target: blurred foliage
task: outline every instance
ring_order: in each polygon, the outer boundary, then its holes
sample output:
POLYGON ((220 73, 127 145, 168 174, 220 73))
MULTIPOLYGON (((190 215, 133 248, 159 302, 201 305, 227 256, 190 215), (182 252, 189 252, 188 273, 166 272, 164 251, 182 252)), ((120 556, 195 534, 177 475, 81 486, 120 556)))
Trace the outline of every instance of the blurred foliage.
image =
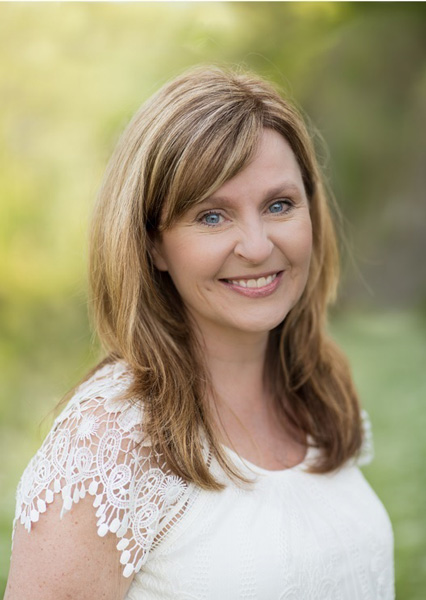
MULTIPOLYGON (((318 130, 318 150, 327 177, 344 214, 346 234, 354 257, 345 263, 340 309, 335 316, 335 333, 352 360, 357 383, 375 426, 377 459, 365 472, 388 508, 395 526, 398 599, 423 599, 426 582, 425 502, 424 435, 426 277, 424 268, 426 201, 426 7, 424 3, 283 2, 71 3, 0 3, 0 251, 3 259, 0 263, 0 357, 3 368, 0 400, 1 432, 0 451, 6 459, 0 473, 0 556, 8 556, 16 484, 24 467, 51 425, 46 416, 64 392, 71 387, 98 358, 86 315, 86 234, 88 217, 108 158, 122 129, 139 105, 163 83, 193 64, 210 63, 246 66, 279 84, 307 113, 318 130)), ((6 579, 8 559, 1 561, 0 575, 6 579)))
POLYGON ((423 316, 405 312, 369 313, 364 311, 340 315, 334 320, 332 329, 334 336, 347 353, 352 364, 355 381, 364 405, 372 421, 375 451, 375 460, 362 470, 387 508, 393 525, 395 540, 395 562, 397 600, 422 600, 425 595, 426 573, 426 541, 424 533, 426 529, 426 482, 425 467, 426 445, 426 413, 424 406, 426 395, 426 376, 424 372, 426 361, 426 347, 425 320, 423 316))

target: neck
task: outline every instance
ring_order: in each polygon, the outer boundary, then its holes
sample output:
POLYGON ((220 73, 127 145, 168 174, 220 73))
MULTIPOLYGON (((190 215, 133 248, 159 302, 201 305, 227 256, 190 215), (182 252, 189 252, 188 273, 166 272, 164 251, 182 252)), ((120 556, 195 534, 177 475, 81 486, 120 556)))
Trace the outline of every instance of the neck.
POLYGON ((269 333, 253 334, 234 334, 227 332, 223 335, 203 329, 202 336, 199 331, 203 359, 210 374, 214 395, 209 399, 220 420, 228 421, 228 425, 232 422, 241 422, 249 428, 255 427, 259 420, 272 419, 271 399, 265 388, 264 381, 264 362, 269 333))

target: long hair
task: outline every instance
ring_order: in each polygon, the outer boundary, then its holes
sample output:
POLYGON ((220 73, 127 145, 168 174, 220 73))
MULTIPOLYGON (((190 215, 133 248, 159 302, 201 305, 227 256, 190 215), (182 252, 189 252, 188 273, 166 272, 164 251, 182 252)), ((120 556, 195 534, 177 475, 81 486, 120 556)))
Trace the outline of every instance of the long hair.
POLYGON ((121 358, 128 364, 134 375, 134 383, 128 395, 144 405, 144 431, 159 450, 174 473, 206 489, 219 489, 223 487, 210 473, 205 448, 210 450, 229 475, 244 480, 228 461, 216 436, 205 398, 212 386, 183 304, 168 273, 156 270, 152 257, 152 237, 170 226, 192 206, 206 198, 245 167, 253 157, 264 127, 275 130, 288 141, 298 162, 309 203, 313 234, 313 249, 307 285, 300 299, 279 326, 270 333, 265 364, 265 379, 281 412, 298 430, 310 436, 321 450, 312 472, 328 472, 337 468, 359 451, 362 440, 360 410, 346 359, 326 334, 326 308, 334 300, 338 278, 338 256, 336 239, 324 186, 311 139, 301 115, 271 84, 251 74, 210 67, 192 69, 164 86, 139 109, 122 135, 109 163, 93 214, 90 236, 89 274, 92 314, 96 331, 106 353, 105 362, 121 358))

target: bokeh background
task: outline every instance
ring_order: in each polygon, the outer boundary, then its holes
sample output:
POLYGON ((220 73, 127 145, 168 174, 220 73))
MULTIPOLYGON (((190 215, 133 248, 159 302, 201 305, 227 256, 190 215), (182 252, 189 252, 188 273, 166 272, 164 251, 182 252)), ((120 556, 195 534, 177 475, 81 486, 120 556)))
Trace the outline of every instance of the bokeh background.
POLYGON ((63 394, 98 360, 99 352, 87 321, 86 244, 88 217, 108 158, 120 133, 141 102, 167 80, 194 64, 207 63, 244 65, 275 81, 303 108, 327 144, 318 148, 324 169, 341 208, 346 239, 340 300, 332 314, 330 328, 349 356, 361 397, 374 426, 376 457, 363 471, 388 509, 395 531, 397 597, 401 600, 424 600, 426 585, 426 269, 426 4, 410 3, 155 2, 151 3, 0 3, 0 282, 1 339, 0 470, 0 592, 4 589, 8 570, 15 490, 20 474, 52 424, 51 412, 63 394))

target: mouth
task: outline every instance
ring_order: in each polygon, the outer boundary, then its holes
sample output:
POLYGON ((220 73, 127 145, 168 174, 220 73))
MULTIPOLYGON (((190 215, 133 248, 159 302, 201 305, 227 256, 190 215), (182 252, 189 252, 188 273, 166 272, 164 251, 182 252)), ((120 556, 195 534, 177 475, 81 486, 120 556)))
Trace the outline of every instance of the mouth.
POLYGON ((260 298, 271 295, 277 288, 281 280, 284 271, 276 271, 278 272, 266 273, 256 277, 237 277, 230 279, 220 279, 221 283, 225 285, 228 289, 250 298, 260 298))
POLYGON ((270 285, 283 271, 280 271, 271 273, 259 275, 256 278, 252 276, 250 277, 235 277, 231 279, 220 279, 225 283, 244 288, 258 289, 263 288, 270 285))

